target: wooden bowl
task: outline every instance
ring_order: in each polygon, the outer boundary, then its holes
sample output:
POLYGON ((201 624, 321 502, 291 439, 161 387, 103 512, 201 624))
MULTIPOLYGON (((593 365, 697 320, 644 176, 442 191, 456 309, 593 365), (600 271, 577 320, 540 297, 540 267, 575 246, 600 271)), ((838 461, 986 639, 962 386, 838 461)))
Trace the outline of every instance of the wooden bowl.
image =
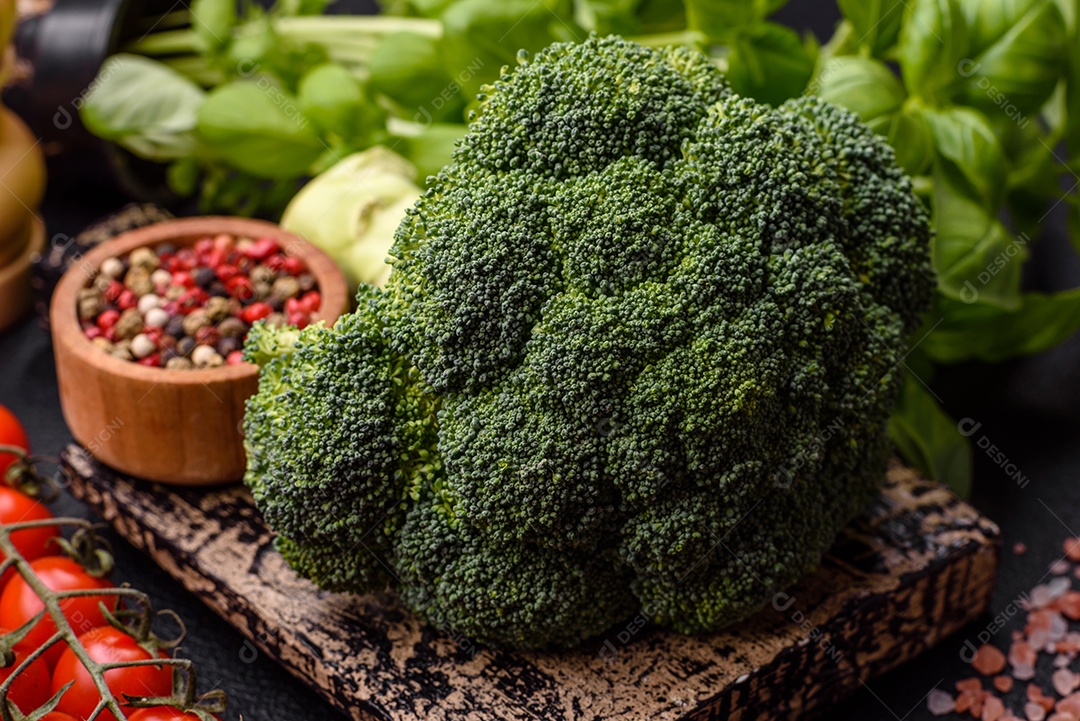
POLYGON ((33 257, 43 251, 45 244, 45 228, 43 223, 38 217, 30 216, 23 234, 25 239, 18 241, 22 248, 21 254, 7 264, 0 267, 0 331, 5 330, 19 321, 25 316, 32 306, 31 270, 33 257))
POLYGON ((50 313, 62 411, 74 437, 102 462, 135 476, 178 485, 208 485, 241 480, 246 463, 241 426, 245 401, 257 391, 258 368, 250 363, 186 371, 147 367, 112 357, 93 345, 83 334, 76 312, 77 291, 87 286, 104 259, 126 255, 136 248, 168 242, 180 246, 192 245, 202 237, 225 233, 238 237, 273 237, 287 253, 303 259, 318 281, 323 304, 314 319, 334 322, 348 307, 348 285, 342 273, 328 256, 311 244, 273 224, 257 220, 222 217, 205 217, 171 220, 124 233, 90 251, 64 274, 53 296, 50 313))

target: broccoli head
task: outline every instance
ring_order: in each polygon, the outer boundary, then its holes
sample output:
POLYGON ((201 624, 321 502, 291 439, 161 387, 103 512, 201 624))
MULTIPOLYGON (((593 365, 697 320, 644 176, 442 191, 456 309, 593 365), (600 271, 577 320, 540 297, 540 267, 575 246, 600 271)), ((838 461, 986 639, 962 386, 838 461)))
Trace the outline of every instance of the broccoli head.
POLYGON ((743 618, 816 565, 840 528, 862 509, 880 485, 891 449, 884 428, 899 387, 898 366, 932 291, 928 217, 886 145, 845 111, 808 96, 773 108, 736 96, 706 57, 685 49, 648 49, 620 39, 593 37, 583 43, 554 45, 486 87, 468 134, 397 231, 386 289, 362 289, 359 310, 329 328, 259 332, 249 342, 252 358, 265 358, 259 391, 248 408, 249 483, 287 558, 299 572, 328 588, 364 591, 396 588, 407 605, 436 625, 488 643, 518 647, 573 646, 637 612, 684 633, 714 630, 743 618))

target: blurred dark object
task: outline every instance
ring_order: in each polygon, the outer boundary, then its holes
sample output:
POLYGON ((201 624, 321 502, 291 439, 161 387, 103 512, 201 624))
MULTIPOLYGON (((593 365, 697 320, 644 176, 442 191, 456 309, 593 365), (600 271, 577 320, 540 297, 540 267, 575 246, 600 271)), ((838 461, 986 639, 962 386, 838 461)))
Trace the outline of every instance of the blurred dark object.
POLYGON ((49 304, 56 285, 66 270, 78 262, 82 255, 97 245, 124 232, 173 218, 173 214, 164 208, 151 203, 131 203, 115 213, 99 219, 72 238, 62 234, 55 235, 35 263, 32 281, 35 310, 42 328, 48 328, 49 304))
POLYGON ((158 19, 178 5, 171 0, 40 0, 20 9, 20 17, 14 40, 16 64, 4 93, 4 103, 21 116, 41 140, 49 163, 50 183, 75 186, 88 182, 110 182, 131 197, 161 203, 173 202, 174 196, 167 190, 163 166, 147 162, 93 136, 82 125, 78 111, 104 60, 128 42, 146 34, 158 19))

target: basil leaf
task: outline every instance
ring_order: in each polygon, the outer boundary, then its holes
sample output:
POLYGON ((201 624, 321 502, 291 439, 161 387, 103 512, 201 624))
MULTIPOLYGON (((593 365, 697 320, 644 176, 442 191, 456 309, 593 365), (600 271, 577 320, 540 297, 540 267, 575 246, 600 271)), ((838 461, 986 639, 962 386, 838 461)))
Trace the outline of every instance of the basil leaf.
POLYGON ((907 95, 902 85, 893 72, 886 65, 874 59, 854 56, 841 56, 827 60, 810 88, 820 97, 829 102, 845 107, 855 113, 863 122, 868 123, 900 111, 907 95))
POLYGON ((1050 97, 1066 69, 1061 57, 1067 54, 1068 41, 1065 20, 1054 0, 961 0, 971 28, 972 58, 961 63, 960 72, 962 78, 958 98, 965 103, 981 109, 990 114, 1002 113, 1019 124, 1027 121, 1026 115, 1037 111, 1050 97))
POLYGON ((215 50, 227 45, 238 22, 236 0, 192 0, 190 5, 191 25, 195 34, 208 49, 215 50))
POLYGON ((1022 296, 1019 307, 1010 311, 980 302, 968 303, 942 296, 935 298, 934 308, 927 318, 926 326, 934 328, 918 348, 935 361, 941 363, 955 363, 973 360, 995 363, 1012 358, 1042 352, 1063 342, 1074 335, 1080 327, 1080 288, 1069 291, 1051 294, 1027 293, 1022 296))
POLYGON ((959 496, 966 498, 970 495, 972 476, 972 452, 967 440, 960 431, 957 423, 943 411, 934 397, 916 376, 906 373, 900 396, 888 424, 889 435, 906 461, 930 478, 946 484, 959 496))
POLYGON ((842 14, 851 22, 858 44, 870 49, 871 53, 876 56, 881 56, 897 44, 904 13, 905 5, 904 0, 837 0, 842 14))
POLYGON ((519 50, 536 52, 557 41, 585 40, 587 33, 572 21, 573 9, 570 0, 502 0, 496 4, 489 0, 460 0, 450 6, 442 16, 444 32, 439 48, 445 73, 459 80, 467 98, 475 96, 483 85, 497 78, 501 67, 515 64, 519 50))
MULTIPOLYGON (((687 29, 687 10, 684 0, 638 0, 636 14, 641 26, 641 32, 645 34, 671 32, 687 29)), ((774 0, 774 5, 783 5, 787 0, 774 0)))
MULTIPOLYGON (((919 107, 906 104, 901 110, 887 118, 887 124, 878 131, 885 135, 895 152, 897 163, 909 176, 919 176, 928 172, 934 162, 934 148, 931 133, 923 112, 919 107)), ((869 125, 876 129, 873 122, 869 125)))
POLYGON ((901 29, 898 48, 898 60, 903 72, 904 82, 910 93, 933 99, 945 96, 949 87, 958 81, 957 70, 962 60, 968 57, 968 39, 965 21, 957 0, 912 0, 906 7, 901 29))
POLYGON ((106 59, 80 109, 80 116, 86 128, 99 137, 117 144, 144 158, 156 161, 165 161, 186 157, 194 152, 196 143, 193 133, 199 108, 204 103, 205 93, 194 83, 162 63, 136 55, 118 54, 106 59))
POLYGON ((988 211, 996 212, 1003 202, 1005 189, 1006 169, 1003 151, 991 127, 979 113, 963 108, 953 108, 942 111, 927 111, 925 115, 938 156, 956 168, 962 176, 964 189, 973 196, 981 200, 988 211))
POLYGON ((325 148, 313 125, 301 112, 295 99, 264 78, 254 81, 237 81, 218 87, 208 95, 198 114, 197 134, 202 146, 230 165, 259 178, 288 178, 304 174, 318 158, 325 148))
POLYGON ((814 72, 816 57, 794 30, 774 23, 763 23, 749 32, 733 37, 728 58, 728 78, 737 93, 776 106, 791 98, 803 94, 814 72))
POLYGON ((402 140, 401 150, 416 168, 418 177, 422 180, 435 175, 451 161, 451 156, 457 142, 466 132, 465 126, 457 124, 448 124, 434 123, 423 128, 419 134, 402 140))
POLYGON ((978 200, 974 199, 962 188, 963 182, 952 167, 939 163, 935 171, 933 202, 936 234, 933 244, 933 259, 938 278, 938 290, 947 296, 969 303, 978 301, 1008 309, 1018 308, 1020 304, 1020 286, 1022 265, 1027 256, 1027 237, 1013 238, 1005 227, 978 200))
MULTIPOLYGON (((386 36, 376 47, 368 63, 369 79, 372 88, 388 97, 403 109, 405 118, 424 123, 446 119, 462 120, 465 104, 459 81, 450 78, 440 57, 437 40, 410 32, 401 32, 386 36)), ((465 71, 469 76, 483 71, 483 67, 475 66, 465 71)))
POLYGON ((356 144, 366 144, 372 133, 385 126, 385 118, 380 108, 366 95, 360 82, 341 65, 330 63, 315 67, 304 76, 300 83, 298 99, 301 112, 323 131, 356 144))
POLYGON ((736 35, 763 22, 766 17, 785 3, 774 0, 686 0, 686 10, 688 29, 700 32, 713 41, 727 42, 736 35))

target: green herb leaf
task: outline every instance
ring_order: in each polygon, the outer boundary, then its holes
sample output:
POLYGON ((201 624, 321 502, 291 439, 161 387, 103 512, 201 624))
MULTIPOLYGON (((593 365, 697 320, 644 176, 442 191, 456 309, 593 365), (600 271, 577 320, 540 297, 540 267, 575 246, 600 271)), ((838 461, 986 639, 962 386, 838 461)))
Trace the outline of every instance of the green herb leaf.
POLYGON ((196 142, 193 134, 198 110, 206 97, 201 88, 164 64, 135 55, 119 54, 106 59, 80 110, 81 119, 88 130, 99 137, 113 142, 144 158, 156 161, 166 161, 188 156, 195 151, 196 142))
POLYGON ((827 101, 847 108, 859 116, 862 121, 868 123, 899 111, 907 97, 906 91, 892 70, 876 59, 853 56, 840 56, 827 60, 810 88, 819 96, 827 101))
POLYGON ((204 45, 212 51, 227 45, 231 38, 232 32, 238 21, 236 0, 192 0, 190 8, 192 30, 204 45))
POLYGON ((340 65, 329 63, 315 67, 301 79, 299 91, 299 104, 301 112, 325 133, 333 134, 347 142, 358 146, 371 144, 372 136, 385 127, 385 115, 375 102, 367 96, 362 85, 350 72, 340 65))
POLYGON ((325 149, 313 125, 300 111, 298 101, 265 78, 254 81, 236 81, 217 88, 208 95, 198 114, 197 134, 203 146, 222 160, 243 171, 260 178, 288 178, 304 174, 325 149))
POLYGON ((959 496, 966 498, 970 496, 972 476, 972 454, 970 444, 960 431, 956 422, 943 411, 935 398, 919 379, 906 372, 900 396, 888 425, 889 434, 901 454, 907 461, 930 478, 946 484, 959 496))
POLYGON ((712 40, 724 42, 728 41, 735 35, 743 32, 761 23, 773 12, 786 3, 772 0, 686 0, 686 12, 689 29, 700 32, 712 40))
POLYGON ((978 198, 989 212, 996 213, 1004 199, 1006 172, 1004 156, 999 142, 992 129, 983 117, 976 111, 958 107, 940 111, 928 110, 925 114, 931 132, 938 157, 957 170, 962 178, 961 187, 973 197, 978 198))
POLYGON ((1019 307, 1011 311, 981 302, 969 303, 942 296, 935 299, 934 307, 925 324, 934 329, 918 347, 935 361, 941 363, 953 363, 976 360, 992 363, 1048 350, 1073 336, 1080 327, 1080 288, 1056 294, 1027 293, 1022 296, 1019 307))
POLYGON ((729 56, 728 78, 736 92, 776 106, 791 98, 803 94, 813 74, 816 60, 816 53, 805 44, 797 32, 786 27, 773 23, 762 23, 746 33, 732 38, 729 56))
POLYGON ((441 169, 451 161, 451 156, 456 143, 467 131, 464 125, 435 123, 423 127, 419 134, 403 139, 402 145, 398 148, 414 165, 421 180, 438 174, 441 169))
POLYGON ((907 102, 900 111, 888 117, 887 122, 879 131, 874 122, 870 126, 887 137, 895 152, 897 162, 906 173, 912 176, 919 176, 929 172, 934 160, 934 148, 930 130, 921 107, 907 102))
POLYGON ((571 0, 502 0, 496 4, 489 0, 460 0, 450 6, 443 15, 444 34, 439 47, 445 73, 459 83, 467 97, 475 96, 484 84, 497 78, 501 67, 515 64, 519 50, 536 52, 557 41, 583 41, 588 34, 574 23, 571 0))
POLYGON ((959 97, 962 101, 992 114, 1002 113, 1018 122, 1027 119, 1020 116, 1036 112, 1049 98, 1067 67, 1062 58, 1067 55, 1066 22, 1054 0, 961 0, 971 30, 970 34, 972 57, 961 64, 959 71, 962 78, 959 97))
MULTIPOLYGON (((370 86, 388 97, 404 110, 404 117, 421 123, 451 119, 459 121, 463 118, 465 103, 459 82, 450 78, 440 57, 437 40, 410 32, 401 32, 386 36, 374 50, 368 65, 370 86)), ((482 71, 483 66, 476 66, 466 72, 470 75, 482 71)))
POLYGON ((935 172, 933 200, 936 234, 933 246, 933 257, 940 293, 967 303, 981 302, 1007 309, 1017 309, 1021 303, 1020 286, 1022 265, 1027 256, 1028 239, 1024 236, 1013 238, 999 220, 962 188, 962 180, 950 166, 939 163, 935 172))
POLYGON ((842 14, 851 22, 858 44, 870 49, 875 56, 881 56, 897 44, 904 13, 905 5, 904 0, 837 0, 842 14))
POLYGON ((958 67, 969 55, 967 30, 963 15, 957 0, 912 0, 906 7, 901 30, 898 48, 898 59, 903 72, 904 82, 910 93, 920 95, 928 99, 943 100, 947 89, 959 80, 958 67))

